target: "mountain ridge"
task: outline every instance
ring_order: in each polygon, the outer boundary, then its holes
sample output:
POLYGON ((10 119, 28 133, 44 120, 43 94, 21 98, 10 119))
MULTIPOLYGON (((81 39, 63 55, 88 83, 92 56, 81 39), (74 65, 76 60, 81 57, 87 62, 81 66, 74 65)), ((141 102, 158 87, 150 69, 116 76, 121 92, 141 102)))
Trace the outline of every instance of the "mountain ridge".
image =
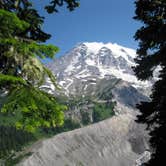
POLYGON ((90 84, 95 84, 95 82, 104 78, 111 78, 116 77, 114 78, 120 79, 127 82, 132 86, 137 89, 143 90, 151 86, 151 81, 146 81, 142 82, 137 79, 132 70, 131 67, 136 65, 133 59, 136 57, 136 51, 132 49, 121 46, 117 44, 107 43, 108 44, 92 42, 92 43, 85 42, 80 44, 79 44, 72 49, 63 56, 59 58, 54 60, 55 61, 46 65, 51 70, 52 70, 56 77, 59 84, 64 90, 66 94, 70 94, 75 89, 71 88, 71 84, 72 85, 84 82, 91 79, 92 83, 90 84))
POLYGON ((67 165, 71 166, 75 165, 104 166, 139 166, 144 161, 149 160, 149 154, 148 135, 145 129, 146 126, 139 124, 135 122, 136 117, 139 113, 135 106, 140 102, 149 100, 145 92, 152 82, 147 82, 143 83, 137 80, 131 68, 135 64, 133 59, 136 55, 135 51, 115 44, 89 43, 82 43, 76 46, 65 55, 46 66, 54 73, 57 78, 57 83, 61 85, 61 90, 59 91, 54 89, 49 79, 42 88, 57 96, 65 96, 65 101, 69 100, 69 108, 65 116, 81 120, 83 119, 82 115, 88 116, 88 126, 68 132, 57 135, 50 139, 43 141, 40 147, 33 146, 31 149, 32 155, 20 163, 20 165, 28 166, 33 165, 39 166, 43 165, 54 166, 52 165, 62 166, 67 165), (95 120, 94 115, 95 111, 98 111, 98 117, 101 122, 95 120), (104 107, 105 111, 103 116, 99 116, 104 107), (117 49, 115 50, 111 49, 112 47, 117 49), (127 51, 131 54, 133 55, 128 55, 127 51))

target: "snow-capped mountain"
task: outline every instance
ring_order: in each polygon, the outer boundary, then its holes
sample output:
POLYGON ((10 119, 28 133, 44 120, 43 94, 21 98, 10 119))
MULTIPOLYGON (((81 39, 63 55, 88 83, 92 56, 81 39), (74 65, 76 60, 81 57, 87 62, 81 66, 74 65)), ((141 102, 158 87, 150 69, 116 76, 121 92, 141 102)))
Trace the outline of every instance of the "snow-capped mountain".
POLYGON ((60 92, 54 89, 49 79, 46 84, 41 87, 49 93, 53 93, 59 97, 62 97, 60 102, 67 102, 68 110, 65 115, 77 121, 82 120, 82 113, 87 113, 85 117, 90 117, 90 121, 94 123, 94 111, 97 107, 101 109, 101 113, 107 104, 107 115, 112 107, 115 114, 107 116, 108 119, 76 130, 60 134, 50 139, 44 140, 39 148, 38 144, 31 149, 32 155, 24 160, 20 165, 25 166, 56 165, 60 166, 65 165, 69 165, 106 166, 110 166, 110 162, 114 166, 127 166, 140 165, 144 162, 149 160, 150 155, 148 142, 148 135, 145 130, 145 126, 135 123, 137 112, 135 105, 141 101, 145 101, 149 100, 145 93, 139 90, 146 89, 151 86, 149 82, 139 82, 135 76, 131 68, 135 64, 133 59, 137 56, 135 50, 131 49, 115 44, 110 43, 106 44, 100 43, 82 43, 75 47, 65 55, 47 65, 57 77, 57 82, 61 85, 62 89, 60 92))
POLYGON ((117 44, 107 43, 108 44, 94 42, 90 43, 86 42, 77 45, 71 50, 63 56, 57 59, 53 62, 47 65, 53 72, 56 75, 58 83, 65 89, 65 94, 71 94, 80 92, 83 93, 87 93, 88 87, 92 87, 90 89, 99 84, 102 79, 119 79, 124 81, 128 83, 135 88, 143 89, 151 86, 148 81, 144 82, 138 81, 133 72, 131 67, 135 65, 134 60, 136 56, 136 51, 132 49, 121 46, 117 44))

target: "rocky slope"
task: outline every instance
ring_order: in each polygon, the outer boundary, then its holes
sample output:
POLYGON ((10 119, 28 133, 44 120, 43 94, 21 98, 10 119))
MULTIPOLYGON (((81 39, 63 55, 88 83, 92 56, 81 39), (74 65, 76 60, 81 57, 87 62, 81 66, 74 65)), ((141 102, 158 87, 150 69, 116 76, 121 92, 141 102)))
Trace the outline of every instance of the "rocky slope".
POLYGON ((57 78, 58 83, 62 86, 62 89, 64 89, 64 93, 74 95, 79 93, 83 93, 87 94, 92 87, 95 87, 96 84, 103 79, 110 79, 110 83, 113 78, 120 79, 127 82, 132 86, 138 89, 142 89, 147 88, 146 89, 150 86, 150 82, 144 82, 138 81, 130 67, 135 65, 133 58, 136 57, 136 51, 119 45, 110 43, 106 44, 100 43, 83 43, 79 44, 63 56, 56 60, 52 63, 48 64, 48 66, 55 74, 57 78))
POLYGON ((115 44, 110 43, 106 44, 100 43, 82 43, 75 47, 65 55, 51 63, 47 65, 54 73, 57 77, 57 81, 61 86, 62 90, 56 92, 49 80, 47 82, 42 88, 49 90, 50 93, 57 95, 65 95, 76 98, 81 97, 82 99, 89 98, 93 101, 102 103, 105 103, 111 100, 116 102, 115 115, 111 118, 95 124, 69 132, 60 134, 50 139, 44 141, 39 144, 33 146, 31 150, 34 153, 19 165, 30 166, 82 166, 80 165, 89 166, 130 166, 139 165, 142 159, 146 160, 149 158, 145 154, 150 154, 144 152, 149 148, 147 142, 148 137, 144 126, 136 124, 134 120, 138 113, 134 106, 141 101, 149 100, 144 91, 149 92, 149 87, 151 86, 151 82, 141 82, 137 80, 131 68, 135 64, 133 59, 136 55, 135 51, 131 49, 115 44))
POLYGON ((133 117, 129 114, 115 116, 112 118, 84 128, 79 129, 69 132, 58 135, 52 138, 42 142, 35 146, 34 144, 32 151, 33 155, 20 164, 26 166, 102 166, 132 166, 136 165, 136 160, 140 158, 141 155, 145 150, 148 146, 147 146, 145 134, 142 129, 142 126, 139 126, 133 122, 133 117))

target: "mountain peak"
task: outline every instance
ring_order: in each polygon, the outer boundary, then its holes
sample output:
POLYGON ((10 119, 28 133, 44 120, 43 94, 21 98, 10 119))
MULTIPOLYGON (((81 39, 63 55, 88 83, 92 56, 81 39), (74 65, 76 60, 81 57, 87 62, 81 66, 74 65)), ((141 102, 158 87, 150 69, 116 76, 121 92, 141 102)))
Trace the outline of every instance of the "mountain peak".
POLYGON ((100 49, 104 48, 108 48, 109 49, 116 54, 114 55, 117 56, 117 57, 121 55, 122 54, 127 54, 133 58, 137 57, 136 56, 136 51, 133 49, 122 46, 117 44, 118 43, 114 43, 108 42, 110 43, 96 42, 86 42, 82 43, 82 44, 87 47, 88 51, 91 53, 97 54, 98 53, 100 49))
MULTIPOLYGON (((64 56, 57 59, 54 63, 49 65, 49 67, 54 73, 57 77, 58 82, 62 86, 68 91, 74 91, 72 87, 80 82, 88 82, 89 79, 93 80, 98 80, 110 77, 110 78, 114 77, 125 81, 129 83, 135 87, 149 86, 148 82, 141 83, 143 82, 138 81, 131 68, 131 67, 135 65, 133 58, 136 57, 136 51, 132 49, 121 46, 115 43, 114 44, 110 43, 94 42, 85 42, 79 44, 76 46, 64 56)), ((95 82, 91 82, 90 85, 96 84, 95 82)), ((86 89, 86 85, 85 87, 82 89, 86 89)))

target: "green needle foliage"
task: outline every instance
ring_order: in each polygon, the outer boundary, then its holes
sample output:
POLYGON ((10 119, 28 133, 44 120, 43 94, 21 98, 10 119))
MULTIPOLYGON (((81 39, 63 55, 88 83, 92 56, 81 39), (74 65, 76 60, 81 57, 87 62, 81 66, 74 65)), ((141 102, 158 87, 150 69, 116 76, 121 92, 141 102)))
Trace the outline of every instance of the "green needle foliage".
MULTIPOLYGON (((57 47, 49 44, 47 45, 43 43, 52 36, 44 32, 43 32, 41 28, 44 22, 44 18, 39 15, 37 10, 33 8, 33 4, 29 1, 21 0, 7 0, 1 0, 0 3, 0 73, 0 115, 9 119, 8 117, 16 117, 14 121, 7 123, 14 126, 18 129, 22 129, 30 132, 34 132, 37 128, 42 127, 52 127, 59 126, 63 124, 64 115, 63 112, 66 108, 66 107, 58 103, 55 97, 41 90, 40 87, 45 81, 46 78, 50 78, 50 79, 57 88, 55 76, 40 62, 40 59, 47 58, 53 58, 58 49, 57 47)), ((67 5, 67 9, 72 10, 79 5, 75 0, 55 1, 57 0, 49 2, 54 6, 51 7, 52 12, 48 6, 46 8, 49 13, 56 12, 56 8, 63 5, 64 1, 67 5)))
POLYGON ((53 126, 54 127, 57 125, 62 125, 63 123, 63 114, 62 110, 66 110, 65 106, 61 105, 56 102, 55 98, 45 92, 33 87, 24 86, 22 87, 17 87, 11 91, 10 92, 5 99, 4 104, 1 110, 2 113, 11 114, 14 116, 17 113, 15 112, 20 113, 21 117, 21 119, 15 123, 16 127, 19 129, 24 129, 27 131, 33 132, 35 129, 41 126, 49 127, 53 126))

